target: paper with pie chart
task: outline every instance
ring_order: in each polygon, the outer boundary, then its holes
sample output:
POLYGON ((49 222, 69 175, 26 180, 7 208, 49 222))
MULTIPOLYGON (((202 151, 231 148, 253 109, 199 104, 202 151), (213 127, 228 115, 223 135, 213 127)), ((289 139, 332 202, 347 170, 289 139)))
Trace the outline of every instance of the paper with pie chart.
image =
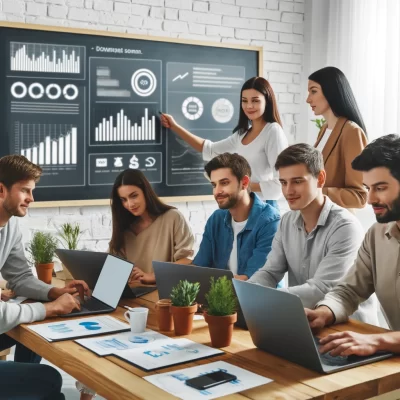
POLYGON ((127 324, 117 319, 110 316, 101 316, 99 317, 95 317, 75 319, 70 319, 62 321, 58 321, 53 323, 45 323, 32 325, 28 325, 27 327, 44 338, 48 341, 59 341, 74 338, 98 335, 108 333, 122 332, 130 330, 130 326, 127 324))

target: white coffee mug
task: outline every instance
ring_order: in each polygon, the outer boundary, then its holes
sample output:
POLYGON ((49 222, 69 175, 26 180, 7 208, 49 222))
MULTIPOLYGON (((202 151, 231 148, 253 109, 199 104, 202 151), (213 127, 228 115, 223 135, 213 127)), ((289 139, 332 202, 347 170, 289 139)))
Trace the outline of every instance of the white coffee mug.
POLYGON ((125 312, 124 314, 125 318, 130 324, 131 332, 134 333, 141 333, 145 332, 146 328, 148 313, 148 308, 142 307, 135 307, 137 308, 132 308, 125 312))

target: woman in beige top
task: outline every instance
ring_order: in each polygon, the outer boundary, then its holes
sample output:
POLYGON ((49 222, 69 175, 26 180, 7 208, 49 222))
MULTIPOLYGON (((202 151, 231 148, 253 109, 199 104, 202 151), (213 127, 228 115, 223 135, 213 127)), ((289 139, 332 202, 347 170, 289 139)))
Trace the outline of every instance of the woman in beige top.
MULTIPOLYGON (((127 169, 118 175, 114 184, 111 195, 112 223, 112 235, 109 247, 109 253, 123 257, 135 264, 129 282, 138 281, 149 284, 156 282, 152 266, 152 260, 188 264, 192 262, 187 258, 193 255, 194 236, 184 217, 176 208, 163 203, 158 197, 143 173, 138 170, 127 169)), ((80 400, 91 400, 96 393, 78 381, 76 385, 81 394, 80 400)))
POLYGON ((109 249, 110 253, 124 257, 135 264, 130 281, 139 280, 144 283, 155 283, 155 279, 152 266, 152 260, 190 264, 188 257, 192 256, 193 252, 194 237, 184 217, 176 208, 163 203, 157 196, 144 174, 138 170, 127 169, 117 177, 112 190, 111 199, 112 219, 113 229, 109 249))

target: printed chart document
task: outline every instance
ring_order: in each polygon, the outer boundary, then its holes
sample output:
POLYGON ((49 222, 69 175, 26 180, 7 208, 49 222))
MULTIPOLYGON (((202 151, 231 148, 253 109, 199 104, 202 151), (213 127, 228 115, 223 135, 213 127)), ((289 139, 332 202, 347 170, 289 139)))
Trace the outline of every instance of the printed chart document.
POLYGON ((35 325, 28 325, 27 327, 49 341, 57 341, 89 336, 126 331, 130 331, 130 327, 127 323, 122 322, 117 319, 110 316, 101 316, 99 317, 93 317, 77 319, 69 319, 64 321, 60 321, 52 323, 47 323, 35 325))
POLYGON ((223 354, 223 351, 216 349, 183 338, 181 339, 174 339, 158 340, 146 346, 134 349, 114 351, 114 355, 144 370, 149 371, 195 360, 223 354))
POLYGON ((169 340, 169 337, 152 330, 147 330, 146 332, 138 334, 134 334, 131 332, 126 332, 117 334, 93 338, 79 339, 74 341, 90 350, 100 356, 105 356, 114 354, 115 351, 121 351, 144 347, 154 343, 155 341, 164 340, 169 340))
POLYGON ((246 370, 223 361, 219 361, 199 366, 144 377, 147 381, 181 399, 187 400, 212 399, 243 391, 272 382, 272 380, 246 370), (234 381, 222 384, 206 390, 198 390, 186 385, 185 380, 216 371, 223 371, 234 375, 238 378, 234 381))

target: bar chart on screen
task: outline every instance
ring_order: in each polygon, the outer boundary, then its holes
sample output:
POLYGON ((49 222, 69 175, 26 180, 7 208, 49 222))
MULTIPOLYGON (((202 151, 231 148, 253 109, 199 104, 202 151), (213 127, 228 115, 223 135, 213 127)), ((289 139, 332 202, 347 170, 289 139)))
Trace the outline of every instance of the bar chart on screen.
POLYGON ((34 124, 15 122, 16 141, 16 147, 19 146, 19 153, 27 158, 34 163, 43 166, 51 166, 76 165, 78 160, 77 127, 72 125, 64 124, 34 124))
POLYGON ((153 144, 158 142, 159 138, 157 120, 154 111, 142 107, 133 109, 125 110, 119 107, 113 109, 107 108, 99 111, 96 117, 96 124, 94 128, 94 143, 105 145, 112 143, 117 144, 153 144), (102 115, 108 115, 107 117, 102 115))
POLYGON ((82 65, 85 55, 85 48, 81 46, 75 46, 37 43, 10 42, 10 71, 39 72, 62 74, 80 74, 82 71, 82 65))

